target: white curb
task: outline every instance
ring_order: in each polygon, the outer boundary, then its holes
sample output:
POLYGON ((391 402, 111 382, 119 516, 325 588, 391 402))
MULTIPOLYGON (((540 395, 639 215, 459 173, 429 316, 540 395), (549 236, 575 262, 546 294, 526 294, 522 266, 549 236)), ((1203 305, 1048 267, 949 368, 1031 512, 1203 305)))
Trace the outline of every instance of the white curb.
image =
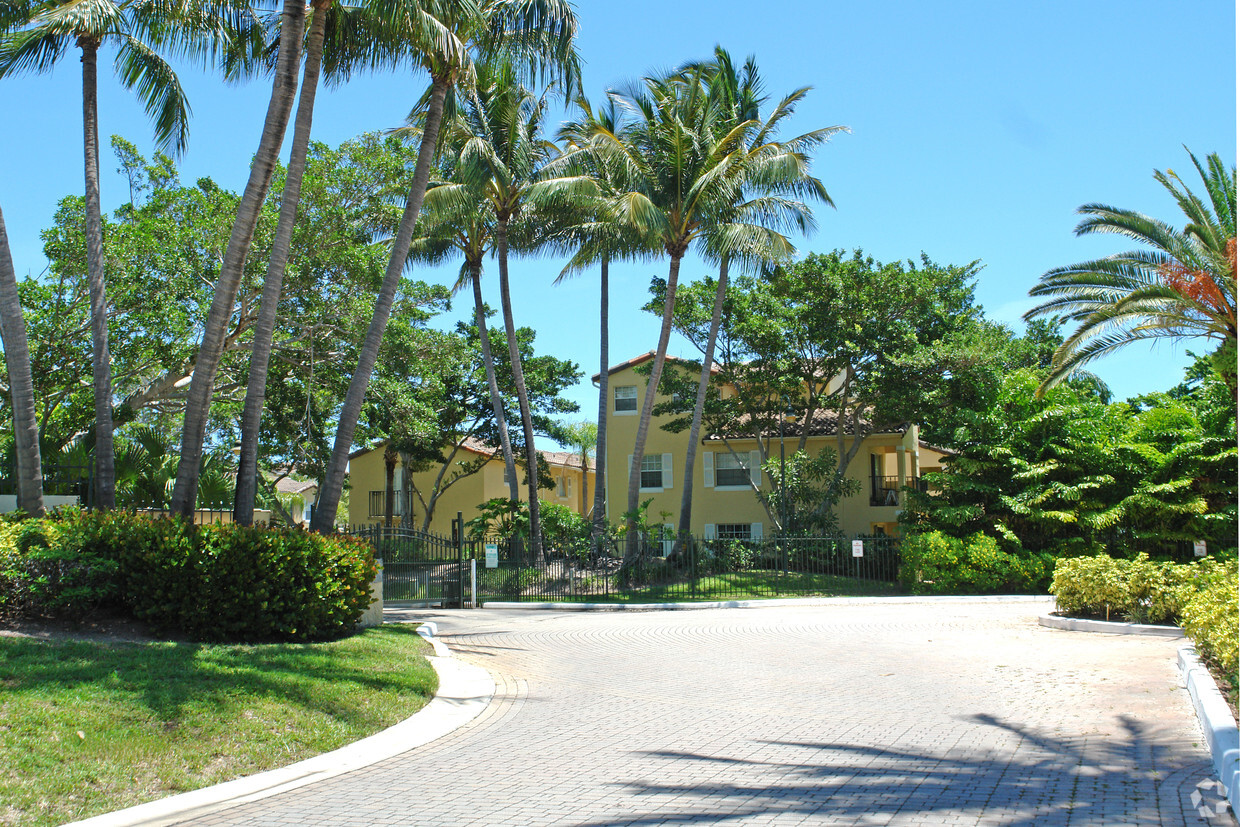
POLYGON ((439 687, 434 698, 413 716, 380 732, 336 750, 280 768, 75 822, 67 827, 128 827, 132 825, 168 825, 279 794, 387 759, 444 736, 477 717, 489 704, 495 692, 495 682, 486 670, 452 658, 448 648, 434 638, 435 624, 427 623, 417 629, 435 648, 436 656, 429 659, 439 676, 439 687))
POLYGON ((1178 659, 1181 674, 1194 706, 1213 760, 1214 769, 1226 791, 1233 813, 1240 813, 1240 735, 1237 730, 1237 723, 1210 673, 1201 663, 1193 646, 1187 645, 1179 648, 1178 659))
POLYGON ((1163 637, 1174 639, 1182 638, 1184 634, 1180 627, 1082 619, 1045 614, 1038 617, 1038 623, 1043 626, 1063 630, 1106 633, 1121 635, 1137 635, 1163 637))

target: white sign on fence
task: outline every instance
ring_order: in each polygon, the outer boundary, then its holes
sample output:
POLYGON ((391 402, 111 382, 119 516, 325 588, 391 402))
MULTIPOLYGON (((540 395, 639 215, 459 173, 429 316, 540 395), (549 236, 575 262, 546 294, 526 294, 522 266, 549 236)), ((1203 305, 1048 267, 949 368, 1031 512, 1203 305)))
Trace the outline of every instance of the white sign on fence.
POLYGON ((1193 547, 1195 557, 1205 557, 1207 553, 1206 541, 1195 541, 1193 547))
POLYGON ((488 568, 498 568, 498 548, 497 543, 485 543, 485 566, 488 568))
POLYGON ((864 540, 852 540, 852 555, 859 558, 864 556, 864 540))

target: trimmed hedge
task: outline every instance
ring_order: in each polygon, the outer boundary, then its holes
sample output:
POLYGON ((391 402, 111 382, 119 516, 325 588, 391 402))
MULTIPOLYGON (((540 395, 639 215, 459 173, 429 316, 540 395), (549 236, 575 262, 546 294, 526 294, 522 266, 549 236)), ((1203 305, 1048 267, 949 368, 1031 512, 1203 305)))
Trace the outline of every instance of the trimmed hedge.
POLYGON ((340 536, 326 537, 294 529, 245 527, 234 525, 196 526, 184 521, 113 512, 70 513, 54 518, 0 524, 0 615, 45 613, 80 619, 104 604, 162 628, 205 640, 306 640, 337 636, 350 631, 370 603, 370 585, 376 570, 369 543, 340 536))
POLYGON ((1053 557, 1045 553, 1015 554, 1003 551, 994 538, 978 533, 963 540, 935 531, 906 537, 901 544, 900 583, 911 594, 1029 593, 1046 591, 1054 564, 1053 557))

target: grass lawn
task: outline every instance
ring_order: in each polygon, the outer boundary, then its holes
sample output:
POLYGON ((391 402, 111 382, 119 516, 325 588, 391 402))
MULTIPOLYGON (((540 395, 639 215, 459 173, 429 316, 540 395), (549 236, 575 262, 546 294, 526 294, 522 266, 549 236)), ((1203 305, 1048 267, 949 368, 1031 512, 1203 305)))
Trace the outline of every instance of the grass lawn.
POLYGON ((647 586, 637 586, 620 593, 550 597, 546 599, 570 602, 636 603, 679 602, 765 599, 782 597, 865 596, 895 595, 900 593, 898 584, 821 574, 793 573, 786 575, 773 571, 753 571, 699 576, 695 589, 689 581, 647 586))
POLYGON ((428 702, 437 687, 437 676, 424 656, 431 648, 408 626, 386 626, 335 642, 306 644, 212 645, 185 643, 109 643, 0 637, 0 825, 52 825, 82 818, 288 764, 345 745, 408 717, 428 702))

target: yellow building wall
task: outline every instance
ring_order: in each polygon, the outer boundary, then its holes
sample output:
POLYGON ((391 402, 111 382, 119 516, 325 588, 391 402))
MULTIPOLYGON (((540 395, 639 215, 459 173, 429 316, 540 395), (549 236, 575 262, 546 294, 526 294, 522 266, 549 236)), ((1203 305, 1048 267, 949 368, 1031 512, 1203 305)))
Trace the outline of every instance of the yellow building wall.
MULTIPOLYGON (((437 499, 429 528, 432 532, 445 535, 450 534, 452 521, 459 510, 467 522, 477 516, 479 506, 492 498, 508 498, 508 486, 504 481, 504 463, 496 457, 477 472, 454 483, 437 499)), ((370 516, 370 492, 385 490, 384 448, 380 447, 351 458, 349 475, 351 483, 349 518, 351 526, 383 523, 383 516, 370 516)), ((561 503, 579 514, 581 475, 581 468, 566 468, 553 465, 550 470, 554 481, 564 476, 567 490, 571 486, 572 496, 558 497, 556 488, 540 490, 540 501, 561 503)), ((428 502, 440 465, 413 475, 411 482, 428 502)), ((415 492, 412 496, 413 525, 420 529, 426 512, 422 501, 415 492)), ((478 455, 469 451, 460 451, 453 464, 476 461, 478 455)), ((403 488, 402 469, 398 464, 394 486, 398 492, 403 488)), ((522 482, 518 489, 521 502, 528 502, 528 487, 522 482)), ((454 469, 448 469, 444 474, 445 481, 451 478, 454 469)), ((587 498, 587 510, 592 504, 592 489, 587 498)), ((523 476, 523 470, 518 467, 518 474, 523 476)))
MULTIPOLYGON (((866 437, 845 474, 859 485, 857 493, 842 500, 837 507, 840 529, 849 536, 881 530, 890 535, 898 532, 897 521, 902 505, 871 506, 871 454, 880 457, 880 476, 902 476, 905 481, 918 475, 918 468, 941 465, 941 454, 919 446, 917 427, 913 425, 904 433, 877 434, 866 437)), ((607 471, 607 518, 614 524, 622 521, 626 507, 629 464, 635 441, 639 413, 644 400, 646 378, 627 367, 609 377, 607 471), (636 412, 616 412, 616 387, 636 387, 636 412)), ((736 524, 761 525, 762 536, 771 536, 777 527, 750 487, 707 487, 708 475, 717 469, 716 455, 730 452, 721 442, 700 443, 692 472, 693 489, 692 534, 704 536, 707 525, 736 524)), ((688 431, 672 434, 659 427, 668 417, 653 417, 648 433, 646 456, 658 456, 665 469, 670 467, 671 477, 660 490, 642 490, 638 503, 651 500, 646 516, 649 523, 675 526, 679 519, 688 431)), ((823 447, 838 448, 835 437, 810 437, 805 450, 815 456, 823 447)), ((731 448, 739 454, 747 454, 756 447, 754 440, 730 440, 731 448)), ((779 441, 775 438, 766 446, 769 457, 779 456, 779 441)), ((788 455, 796 450, 797 441, 793 439, 785 443, 788 455)), ((764 473, 760 482, 766 490, 770 485, 764 473)))

